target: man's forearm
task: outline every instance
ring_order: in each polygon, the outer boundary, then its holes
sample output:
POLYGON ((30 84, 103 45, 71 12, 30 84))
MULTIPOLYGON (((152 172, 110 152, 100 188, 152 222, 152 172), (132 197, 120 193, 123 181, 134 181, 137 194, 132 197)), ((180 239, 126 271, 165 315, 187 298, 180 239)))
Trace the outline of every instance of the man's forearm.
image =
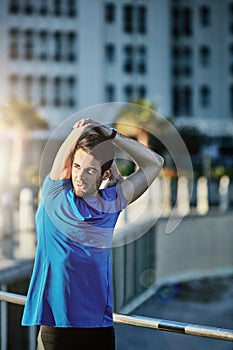
POLYGON ((79 127, 81 128, 77 128, 73 129, 61 146, 57 153, 50 174, 50 178, 53 180, 59 180, 63 179, 68 178, 71 176, 71 156, 75 146, 77 142, 80 138, 83 132, 83 128, 79 127))
POLYGON ((160 170, 163 165, 163 158, 158 154, 148 148, 142 144, 130 138, 129 138, 117 133, 117 134, 113 140, 114 145, 122 150, 127 153, 130 157, 138 166, 142 168, 147 167, 151 165, 153 166, 157 166, 160 170))
MULTIPOLYGON (((161 168, 163 164, 163 158, 159 155, 145 146, 138 142, 132 139, 122 135, 118 133, 114 134, 113 142, 115 146, 121 149, 129 155, 135 163, 139 165, 139 167, 149 166, 151 162, 154 166, 158 165, 159 168, 161 168)), ((95 128, 97 132, 101 133, 103 135, 107 138, 111 138, 112 133, 112 129, 102 125, 99 125, 101 126, 95 128)))
POLYGON ((114 145, 122 150, 127 153, 132 160, 139 166, 136 171, 121 182, 121 187, 128 205, 134 201, 143 194, 155 179, 158 175, 163 165, 163 158, 159 155, 148 148, 142 144, 132 139, 123 136, 118 133, 113 140, 114 145))

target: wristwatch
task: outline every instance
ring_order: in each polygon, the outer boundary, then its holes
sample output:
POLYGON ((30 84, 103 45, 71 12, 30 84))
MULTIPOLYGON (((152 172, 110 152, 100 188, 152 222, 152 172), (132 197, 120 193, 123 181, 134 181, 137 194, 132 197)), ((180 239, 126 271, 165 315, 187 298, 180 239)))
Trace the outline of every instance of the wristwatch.
POLYGON ((109 138, 110 139, 114 139, 117 133, 117 130, 114 128, 109 128, 113 131, 112 132, 109 138))

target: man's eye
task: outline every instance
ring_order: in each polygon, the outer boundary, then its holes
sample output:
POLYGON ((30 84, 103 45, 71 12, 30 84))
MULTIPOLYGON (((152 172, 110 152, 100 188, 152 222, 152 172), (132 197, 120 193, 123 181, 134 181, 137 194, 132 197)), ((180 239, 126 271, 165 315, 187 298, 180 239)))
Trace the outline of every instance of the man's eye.
POLYGON ((96 170, 91 168, 92 169, 89 169, 87 170, 88 174, 92 175, 96 174, 96 170))

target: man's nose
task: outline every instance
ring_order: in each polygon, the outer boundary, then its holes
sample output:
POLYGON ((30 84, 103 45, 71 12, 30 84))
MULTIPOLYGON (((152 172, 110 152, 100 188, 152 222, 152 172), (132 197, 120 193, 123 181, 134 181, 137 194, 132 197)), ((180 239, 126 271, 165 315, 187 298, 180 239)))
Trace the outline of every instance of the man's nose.
POLYGON ((79 170, 77 173, 77 176, 78 180, 83 180, 85 178, 85 174, 84 170, 80 169, 79 170))

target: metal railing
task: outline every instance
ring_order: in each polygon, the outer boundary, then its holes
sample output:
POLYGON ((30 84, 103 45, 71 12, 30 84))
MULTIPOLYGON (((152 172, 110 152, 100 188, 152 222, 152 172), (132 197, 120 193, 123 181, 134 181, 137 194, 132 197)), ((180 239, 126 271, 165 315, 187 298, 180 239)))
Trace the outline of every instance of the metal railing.
MULTIPOLYGON (((191 324, 160 319, 138 316, 132 316, 114 313, 113 318, 115 323, 125 324, 155 329, 165 331, 178 333, 196 336, 216 339, 228 341, 233 341, 233 330, 214 327, 191 324)), ((7 292, 0 291, 0 301, 8 302, 20 305, 25 305, 26 300, 26 296, 21 295, 7 292)))

